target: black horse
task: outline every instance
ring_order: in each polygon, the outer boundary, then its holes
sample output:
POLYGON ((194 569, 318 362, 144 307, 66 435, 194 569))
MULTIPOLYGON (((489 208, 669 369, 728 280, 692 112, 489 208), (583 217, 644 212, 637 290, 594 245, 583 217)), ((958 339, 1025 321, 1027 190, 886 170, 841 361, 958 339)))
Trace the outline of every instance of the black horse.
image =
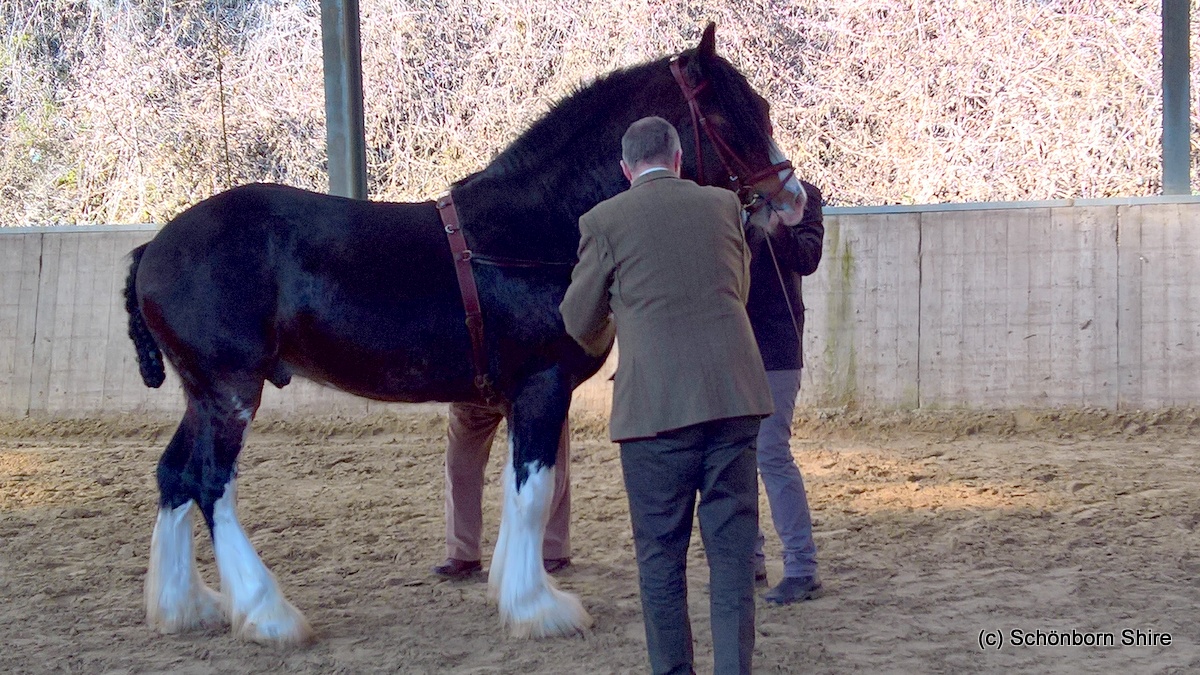
POLYGON ((284 597, 236 517, 236 462, 267 381, 281 388, 296 374, 355 394, 385 401, 468 401, 493 397, 508 410, 510 459, 506 467, 503 517, 488 581, 503 618, 518 636, 573 634, 592 622, 575 596, 559 591, 541 567, 542 536, 554 478, 557 440, 574 388, 597 371, 603 359, 588 356, 566 335, 558 308, 569 282, 578 243, 577 219, 592 206, 626 188, 618 162, 621 135, 638 118, 655 114, 676 123, 685 141, 684 172, 697 181, 742 191, 756 218, 769 209, 792 221, 803 211, 803 191, 772 139, 768 106, 734 67, 715 53, 714 26, 708 25, 697 49, 613 73, 575 92, 528 129, 485 169, 451 186, 451 202, 383 203, 350 200, 277 185, 254 184, 231 189, 193 206, 168 223, 151 242, 134 250, 125 295, 143 379, 152 388, 163 383, 163 356, 180 375, 187 403, 183 419, 157 465, 160 502, 145 587, 148 623, 167 633, 227 622, 245 639, 271 643, 303 643, 312 633, 305 619, 284 597), (202 582, 194 563, 191 509, 197 504, 212 537, 222 587, 220 595, 202 582), (470 253, 452 250, 455 208, 470 253))

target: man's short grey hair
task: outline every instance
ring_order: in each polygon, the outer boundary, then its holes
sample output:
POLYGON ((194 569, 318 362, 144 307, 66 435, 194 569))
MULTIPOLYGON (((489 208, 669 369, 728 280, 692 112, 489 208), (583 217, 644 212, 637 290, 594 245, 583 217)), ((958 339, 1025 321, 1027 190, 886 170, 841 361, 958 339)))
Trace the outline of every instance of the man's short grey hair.
POLYGON ((653 116, 643 118, 630 125, 622 139, 622 158, 626 165, 631 168, 640 162, 670 166, 676 152, 680 150, 680 141, 678 133, 671 123, 660 117, 653 116))

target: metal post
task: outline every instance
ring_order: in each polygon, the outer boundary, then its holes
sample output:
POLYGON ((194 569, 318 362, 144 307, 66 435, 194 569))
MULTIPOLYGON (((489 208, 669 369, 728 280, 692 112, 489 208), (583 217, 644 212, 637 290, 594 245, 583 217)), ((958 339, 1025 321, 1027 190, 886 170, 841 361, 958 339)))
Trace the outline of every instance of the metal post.
POLYGON ((329 189, 331 194, 361 199, 366 199, 365 127, 364 122, 358 0, 321 0, 321 16, 326 110, 329 189))
POLYGON ((1187 195, 1191 193, 1190 178, 1190 84, 1189 77, 1190 59, 1189 40, 1190 0, 1162 0, 1163 106, 1162 158, 1163 162, 1163 195, 1187 195))

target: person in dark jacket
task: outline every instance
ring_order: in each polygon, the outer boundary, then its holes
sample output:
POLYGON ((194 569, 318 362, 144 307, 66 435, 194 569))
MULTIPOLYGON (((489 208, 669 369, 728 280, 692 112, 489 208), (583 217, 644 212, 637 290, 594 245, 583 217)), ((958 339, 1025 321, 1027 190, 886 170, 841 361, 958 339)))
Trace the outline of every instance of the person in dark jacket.
MULTIPOLYGON (((774 405, 774 413, 762 421, 757 440, 759 474, 767 493, 772 519, 783 548, 784 576, 780 583, 765 594, 764 599, 777 604, 787 604, 816 597, 822 588, 817 572, 816 549, 812 533, 812 523, 803 480, 790 449, 791 422, 801 377, 804 310, 800 279, 815 272, 821 259, 824 234, 821 191, 812 184, 800 181, 808 196, 802 220, 794 226, 781 225, 774 216, 767 227, 746 226, 746 240, 752 255, 751 280, 747 311, 766 370, 774 405)), ((755 566, 756 583, 766 584, 766 568, 763 550, 764 536, 760 527, 757 539, 755 566)))

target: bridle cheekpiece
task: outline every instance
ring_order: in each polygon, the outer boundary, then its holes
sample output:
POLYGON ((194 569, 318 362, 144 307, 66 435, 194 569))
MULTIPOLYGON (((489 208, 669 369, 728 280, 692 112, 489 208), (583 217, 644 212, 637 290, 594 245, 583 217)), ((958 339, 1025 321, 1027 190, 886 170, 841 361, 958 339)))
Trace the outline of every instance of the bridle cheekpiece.
POLYGON ((704 173, 703 154, 700 135, 702 129, 712 145, 715 153, 722 163, 746 210, 755 210, 763 205, 758 202, 770 203, 782 190, 794 173, 794 168, 789 160, 783 160, 754 173, 751 168, 725 140, 700 109, 698 97, 708 86, 707 80, 693 86, 689 83, 680 65, 680 56, 673 56, 670 61, 670 69, 688 105, 692 121, 696 163, 696 182, 703 185, 704 173), (756 185, 783 172, 787 172, 783 178, 779 179, 777 187, 773 186, 769 189, 759 189, 756 185), (743 179, 744 174, 750 177, 743 179))

